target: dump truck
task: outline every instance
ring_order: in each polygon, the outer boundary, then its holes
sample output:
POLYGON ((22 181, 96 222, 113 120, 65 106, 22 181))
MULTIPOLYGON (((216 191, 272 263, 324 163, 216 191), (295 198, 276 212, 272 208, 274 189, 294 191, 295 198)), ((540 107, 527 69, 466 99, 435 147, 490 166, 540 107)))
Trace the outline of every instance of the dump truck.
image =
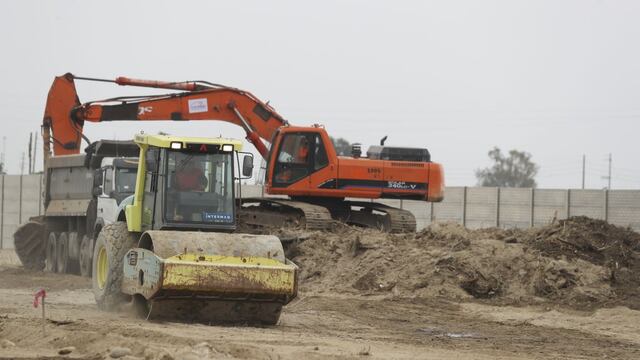
POLYGON ((277 324, 282 307, 296 297, 298 284, 298 267, 286 258, 279 238, 272 235, 255 235, 235 233, 237 210, 235 191, 241 179, 251 177, 253 166, 253 155, 245 152, 241 168, 236 169, 242 149, 242 141, 222 138, 189 138, 161 135, 142 135, 135 135, 135 141, 140 149, 134 195, 124 200, 120 220, 104 226, 97 238, 93 255, 92 287, 98 307, 109 310, 129 301, 145 318, 176 318, 204 322, 219 322, 277 324))
POLYGON ((44 215, 30 219, 28 223, 21 226, 14 234, 15 249, 24 266, 31 269, 62 273, 74 273, 90 277, 94 242, 103 227, 117 220, 119 206, 124 199, 133 194, 138 163, 137 159, 138 147, 133 141, 100 140, 92 143, 86 149, 85 154, 52 156, 45 162, 43 192, 44 215))

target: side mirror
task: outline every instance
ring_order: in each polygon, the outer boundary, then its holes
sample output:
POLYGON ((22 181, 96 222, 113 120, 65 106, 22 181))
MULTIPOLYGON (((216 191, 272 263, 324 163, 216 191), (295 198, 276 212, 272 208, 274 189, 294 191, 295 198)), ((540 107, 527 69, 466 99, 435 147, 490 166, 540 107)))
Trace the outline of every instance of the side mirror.
POLYGON ((103 174, 104 174, 102 169, 98 169, 94 171, 93 186, 95 187, 102 186, 103 182, 103 174))
POLYGON ((102 195, 103 191, 102 185, 97 185, 99 186, 94 186, 92 193, 94 197, 96 197, 102 195))
POLYGON ((253 155, 251 154, 245 154, 242 165, 242 176, 245 177, 249 178, 252 176, 253 170, 253 155))

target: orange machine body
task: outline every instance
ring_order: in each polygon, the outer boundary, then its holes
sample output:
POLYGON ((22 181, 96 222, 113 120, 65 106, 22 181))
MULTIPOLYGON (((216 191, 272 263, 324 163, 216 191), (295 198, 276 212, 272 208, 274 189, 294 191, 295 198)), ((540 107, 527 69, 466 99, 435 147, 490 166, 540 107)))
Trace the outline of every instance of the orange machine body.
POLYGON ((376 199, 381 198, 409 199, 428 201, 441 201, 443 196, 444 184, 442 165, 431 162, 396 161, 338 156, 325 129, 319 126, 308 127, 288 126, 280 129, 275 136, 268 162, 268 169, 266 179, 266 192, 271 194, 307 197, 362 198, 376 199), (306 138, 310 147, 307 158, 290 161, 281 155, 287 153, 288 137, 306 138))
POLYGON ((43 124, 43 135, 45 143, 45 160, 50 154, 49 144, 53 142, 55 155, 79 153, 84 122, 123 121, 157 121, 161 120, 184 121, 225 121, 243 127, 249 140, 267 161, 266 193, 296 197, 327 198, 391 198, 430 201, 442 201, 444 188, 444 173, 440 164, 429 161, 379 160, 355 156, 349 157, 337 155, 330 137, 322 126, 292 126, 270 106, 248 92, 235 88, 207 83, 185 82, 175 83, 132 79, 121 77, 112 82, 122 85, 162 88, 184 91, 165 95, 137 97, 122 97, 80 104, 76 92, 73 75, 68 74, 56 78, 49 93, 43 124), (262 141, 271 143, 270 150, 262 141))

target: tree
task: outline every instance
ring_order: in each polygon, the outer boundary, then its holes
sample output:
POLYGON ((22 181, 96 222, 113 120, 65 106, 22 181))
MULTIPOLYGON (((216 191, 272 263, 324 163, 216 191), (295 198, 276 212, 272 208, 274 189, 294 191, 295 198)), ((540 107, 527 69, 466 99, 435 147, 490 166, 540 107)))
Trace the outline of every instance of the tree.
POLYGON ((531 154, 515 150, 510 150, 508 156, 503 155, 499 147, 495 147, 487 153, 489 157, 494 163, 493 166, 482 169, 477 169, 475 174, 478 181, 478 185, 483 186, 510 187, 536 187, 535 177, 539 169, 537 165, 531 161, 531 154))
POLYGON ((342 156, 349 156, 351 153, 351 144, 346 139, 342 138, 338 138, 330 137, 336 151, 337 155, 342 156))

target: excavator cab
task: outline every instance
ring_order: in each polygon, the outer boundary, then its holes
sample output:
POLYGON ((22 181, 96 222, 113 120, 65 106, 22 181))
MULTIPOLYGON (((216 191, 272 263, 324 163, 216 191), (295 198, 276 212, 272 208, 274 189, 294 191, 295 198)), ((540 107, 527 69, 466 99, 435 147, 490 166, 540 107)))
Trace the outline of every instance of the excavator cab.
POLYGON ((328 158, 326 154, 326 150, 318 134, 313 132, 296 132, 284 134, 279 144, 277 155, 274 159, 275 163, 273 170, 273 187, 286 187, 300 180, 305 178, 328 165, 328 158))

